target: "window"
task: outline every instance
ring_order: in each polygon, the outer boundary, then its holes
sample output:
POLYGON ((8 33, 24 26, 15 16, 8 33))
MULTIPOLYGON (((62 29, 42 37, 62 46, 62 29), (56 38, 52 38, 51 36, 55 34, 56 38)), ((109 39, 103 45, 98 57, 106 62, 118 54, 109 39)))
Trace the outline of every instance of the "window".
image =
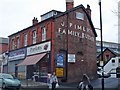
POLYGON ((118 62, 120 63, 120 58, 118 62))
POLYGON ((12 39, 12 49, 15 49, 15 46, 14 39, 12 39))
POLYGON ((27 34, 24 34, 24 46, 27 46, 27 34))
POLYGON ((33 44, 37 43, 36 42, 36 31, 34 29, 32 36, 33 44))
POLYGON ((46 39, 46 28, 44 26, 42 29, 42 41, 45 41, 46 39))
POLYGON ((18 35, 17 40, 17 48, 21 47, 20 46, 20 37, 18 35))
POLYGON ((115 60, 113 58, 112 63, 115 63, 115 60))
POLYGON ((108 55, 106 55, 106 61, 110 59, 110 56, 108 55))
POLYGON ((76 18, 82 20, 84 20, 84 14, 79 12, 76 12, 76 18))

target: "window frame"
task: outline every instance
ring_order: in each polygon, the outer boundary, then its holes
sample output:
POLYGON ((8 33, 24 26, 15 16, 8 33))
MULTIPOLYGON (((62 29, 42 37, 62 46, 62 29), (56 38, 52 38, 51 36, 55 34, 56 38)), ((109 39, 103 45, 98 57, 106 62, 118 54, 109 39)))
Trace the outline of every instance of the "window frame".
POLYGON ((16 43, 16 48, 20 48, 20 36, 17 36, 16 39, 17 40, 16 43))
POLYGON ((12 50, 16 49, 15 48, 15 39, 13 38, 11 39, 12 43, 12 50))
POLYGON ((24 46, 27 46, 28 42, 27 44, 28 38, 28 36, 26 32, 24 35, 24 46))
POLYGON ((85 16, 84 17, 84 13, 80 12, 76 12, 76 19, 80 20, 84 20, 85 16))
POLYGON ((32 44, 36 44, 36 30, 33 30, 32 33, 32 44))
POLYGON ((47 28, 43 27, 41 28, 42 32, 41 35, 42 33, 42 41, 45 41, 46 39, 46 29, 47 28))

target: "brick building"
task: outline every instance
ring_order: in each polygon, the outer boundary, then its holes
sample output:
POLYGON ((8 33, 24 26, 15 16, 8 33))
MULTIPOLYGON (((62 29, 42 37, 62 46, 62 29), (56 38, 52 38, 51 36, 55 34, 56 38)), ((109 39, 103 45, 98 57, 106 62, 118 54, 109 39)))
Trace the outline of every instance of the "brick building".
POLYGON ((66 0, 66 11, 64 12, 53 10, 41 15, 41 20, 42 21, 38 22, 37 18, 34 17, 33 21, 33 25, 15 33, 9 36, 9 43, 10 41, 9 48, 9 61, 8 65, 9 69, 9 73, 15 74, 17 76, 21 78, 32 78, 33 74, 37 74, 40 76, 40 80, 43 81, 47 74, 55 71, 57 76, 61 79, 65 79, 69 82, 73 82, 82 80, 81 79, 82 75, 86 73, 92 79, 96 77, 97 66, 96 65, 96 37, 97 35, 94 28, 93 24, 91 20, 91 10, 89 5, 88 4, 86 9, 83 5, 81 5, 74 7, 74 1, 72 0, 66 0))
POLYGON ((0 37, 0 54, 1 54, 7 51, 8 49, 8 38, 6 38, 0 37))
POLYGON ((7 72, 7 64, 6 66, 7 62, 7 58, 8 46, 8 38, 6 38, 0 37, 0 72, 2 72, 6 70, 7 72), (3 66, 4 64, 4 68, 3 66))

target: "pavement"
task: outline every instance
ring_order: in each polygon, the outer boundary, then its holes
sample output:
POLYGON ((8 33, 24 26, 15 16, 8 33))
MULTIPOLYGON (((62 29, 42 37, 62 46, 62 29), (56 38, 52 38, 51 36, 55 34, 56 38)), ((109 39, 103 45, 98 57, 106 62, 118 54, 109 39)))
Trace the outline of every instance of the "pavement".
MULTIPOLYGON (((109 89, 116 90, 120 90, 120 79, 114 78, 105 78, 104 81, 104 86, 106 89, 104 90, 108 89, 109 90, 109 89)), ((48 88, 47 83, 40 82, 36 82, 31 80, 21 80, 21 87, 24 88, 29 88, 27 87, 32 88, 47 88, 47 86, 48 88)), ((59 88, 77 88, 77 87, 79 83, 59 83, 59 88)), ((96 89, 101 89, 102 85, 101 87, 101 78, 97 78, 99 79, 93 80, 92 79, 91 83, 95 90, 96 89)))
POLYGON ((21 87, 24 88, 29 88, 27 87, 31 88, 29 87, 34 88, 32 87, 37 88, 41 88, 39 87, 44 88, 48 87, 47 86, 47 83, 41 82, 36 82, 32 80, 21 80, 21 87))

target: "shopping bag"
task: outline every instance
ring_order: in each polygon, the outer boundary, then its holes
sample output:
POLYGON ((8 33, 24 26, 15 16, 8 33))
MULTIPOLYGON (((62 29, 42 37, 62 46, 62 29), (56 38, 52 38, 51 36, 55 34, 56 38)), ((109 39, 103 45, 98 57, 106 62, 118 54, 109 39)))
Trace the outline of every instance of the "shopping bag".
POLYGON ((48 84, 49 89, 52 89, 52 84, 48 84))
POLYGON ((59 88, 59 84, 57 82, 56 84, 56 88, 59 88))

